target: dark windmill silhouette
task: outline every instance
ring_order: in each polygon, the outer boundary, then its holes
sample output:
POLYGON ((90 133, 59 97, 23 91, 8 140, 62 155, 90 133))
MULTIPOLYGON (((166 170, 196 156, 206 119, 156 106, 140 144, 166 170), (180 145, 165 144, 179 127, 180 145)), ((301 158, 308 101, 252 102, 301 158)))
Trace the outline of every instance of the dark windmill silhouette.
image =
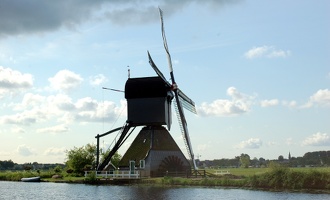
POLYGON ((168 82, 165 77, 155 64, 152 59, 148 51, 149 63, 158 76, 153 77, 131 78, 129 77, 125 85, 125 97, 127 100, 127 112, 128 118, 124 126, 96 136, 97 140, 97 171, 107 170, 112 169, 111 158, 123 144, 137 126, 144 126, 138 134, 118 164, 120 169, 129 169, 136 168, 143 169, 140 175, 149 176, 162 176, 166 173, 185 173, 190 172, 192 167, 195 171, 197 169, 191 144, 186 120, 184 114, 183 107, 196 114, 195 103, 178 88, 175 80, 170 53, 169 52, 165 35, 162 10, 159 9, 164 47, 167 55, 170 72, 171 83, 168 82), (190 161, 186 158, 168 131, 171 127, 171 107, 173 98, 179 123, 188 153, 190 161), (119 130, 119 137, 113 147, 105 158, 103 162, 99 163, 99 138, 119 130), (162 125, 167 125, 167 130, 164 126, 162 125))

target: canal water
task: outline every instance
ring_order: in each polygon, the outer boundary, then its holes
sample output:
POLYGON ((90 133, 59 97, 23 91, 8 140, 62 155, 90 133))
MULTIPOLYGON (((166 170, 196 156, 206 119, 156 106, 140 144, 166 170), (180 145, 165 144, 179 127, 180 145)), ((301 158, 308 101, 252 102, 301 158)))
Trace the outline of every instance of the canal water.
POLYGON ((311 194, 301 193, 279 192, 274 192, 258 191, 239 189, 233 189, 202 187, 176 187, 142 186, 123 186, 103 185, 99 186, 80 184, 54 183, 41 182, 39 183, 14 182, 0 181, 0 200, 19 200, 34 199, 39 200, 43 199, 58 200, 79 200, 83 199, 102 200, 108 199, 125 200, 133 200, 137 199, 146 200, 150 199, 165 200, 179 199, 180 200, 213 200, 217 199, 234 200, 304 200, 302 199, 311 200, 330 200, 330 194, 311 194))

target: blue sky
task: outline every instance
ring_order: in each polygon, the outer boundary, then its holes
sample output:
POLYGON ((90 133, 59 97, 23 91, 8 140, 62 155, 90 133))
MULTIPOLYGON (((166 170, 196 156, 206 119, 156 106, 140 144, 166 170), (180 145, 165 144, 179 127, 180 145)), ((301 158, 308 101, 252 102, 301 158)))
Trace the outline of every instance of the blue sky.
MULTIPOLYGON (((124 90, 129 65, 131 77, 156 76, 148 63, 147 49, 164 75, 169 79, 166 56, 162 41, 158 10, 158 5, 163 9, 166 34, 177 84, 196 104, 198 115, 185 111, 194 154, 201 159, 232 158, 246 152, 252 158, 276 159, 280 155, 287 157, 290 150, 292 156, 301 156, 308 151, 330 150, 330 37, 330 1, 309 1, 305 0, 281 1, 208 0, 176 1, 112 1, 32 1, 0 1, 0 140, 0 160, 10 159, 18 163, 31 162, 52 163, 65 161, 65 151, 91 143, 96 143, 94 136, 123 125, 126 119, 126 101, 123 94, 101 89, 107 87, 124 90)), ((175 115, 170 133, 181 148, 186 153, 175 115)), ((139 127, 119 151, 123 154, 138 132, 139 127)), ((108 147, 114 138, 111 134, 102 140, 102 146, 108 147)))

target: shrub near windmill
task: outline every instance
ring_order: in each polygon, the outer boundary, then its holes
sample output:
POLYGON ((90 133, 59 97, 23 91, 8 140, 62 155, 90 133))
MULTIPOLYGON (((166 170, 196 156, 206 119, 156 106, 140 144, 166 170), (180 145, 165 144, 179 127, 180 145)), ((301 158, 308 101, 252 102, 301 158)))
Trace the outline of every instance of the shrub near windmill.
POLYGON ((184 114, 183 107, 196 114, 194 102, 183 93, 177 86, 174 76, 171 59, 166 40, 161 9, 159 9, 161 20, 162 34, 164 45, 167 55, 172 83, 168 82, 165 77, 157 67, 148 52, 149 63, 158 76, 153 77, 131 78, 128 79, 125 86, 125 97, 127 100, 127 106, 128 118, 126 123, 123 127, 115 129, 104 134, 96 136, 97 140, 101 137, 113 132, 120 130, 120 136, 116 143, 104 161, 98 165, 97 170, 107 170, 111 168, 111 158, 126 140, 132 132, 136 126, 144 126, 124 155, 119 163, 119 169, 140 169, 141 176, 148 176, 152 177, 163 176, 167 174, 176 175, 180 175, 190 173, 192 168, 197 170, 186 121, 184 114), (174 97, 175 105, 179 123, 191 163, 186 158, 168 131, 170 130, 171 124, 171 104, 174 97), (163 125, 167 125, 167 130, 163 125))

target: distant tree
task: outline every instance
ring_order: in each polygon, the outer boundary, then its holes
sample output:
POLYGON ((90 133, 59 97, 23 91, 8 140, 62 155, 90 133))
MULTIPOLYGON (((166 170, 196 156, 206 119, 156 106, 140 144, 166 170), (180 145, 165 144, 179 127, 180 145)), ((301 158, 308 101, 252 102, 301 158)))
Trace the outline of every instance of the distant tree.
POLYGON ((66 163, 69 168, 73 170, 73 172, 82 175, 84 172, 84 167, 90 165, 94 167, 95 165, 95 161, 96 157, 95 155, 96 149, 96 145, 91 144, 87 144, 87 145, 80 147, 75 147, 72 149, 68 151, 67 149, 66 153, 67 159, 66 163))
POLYGON ((13 168, 13 170, 23 170, 23 165, 19 164, 15 164, 13 168))
POLYGON ((248 168, 250 164, 250 156, 248 154, 244 154, 242 153, 240 157, 240 163, 242 168, 248 168))
POLYGON ((259 160, 259 164, 262 166, 266 166, 266 160, 264 158, 260 157, 259 160))
POLYGON ((27 163, 23 165, 23 169, 27 171, 31 170, 33 168, 31 164, 29 163, 27 163))
POLYGON ((259 162, 259 160, 255 157, 251 160, 250 161, 250 165, 256 167, 260 165, 259 162))
POLYGON ((240 156, 235 156, 235 158, 234 159, 230 159, 229 162, 231 167, 232 166, 239 167, 240 163, 240 156))
POLYGON ((281 155, 278 157, 278 161, 284 161, 284 159, 283 155, 281 155))
MULTIPOLYGON (((77 148, 79 147, 74 147, 74 148, 68 151, 69 150, 66 151, 67 159, 66 164, 68 168, 68 169, 72 169, 72 172, 82 175, 83 175, 85 170, 89 170, 94 169, 96 168, 95 163, 96 165, 96 156, 95 154, 97 146, 93 144, 87 144, 87 145, 77 148)), ((113 156, 111 160, 112 164, 117 167, 119 162, 121 158, 121 156, 117 151, 114 156, 113 156)), ((101 154, 101 160, 104 160, 106 155, 108 155, 108 154, 110 150, 107 151, 101 154)))
POLYGON ((292 157, 291 160, 291 166, 297 167, 300 166, 302 167, 305 166, 305 159, 304 161, 303 157, 296 157, 298 158, 292 157))
POLYGON ((62 171, 62 167, 59 165, 58 165, 54 168, 54 172, 57 173, 61 173, 62 171))
POLYGON ((323 165, 329 165, 330 163, 330 151, 318 151, 314 152, 308 152, 304 154, 303 158, 305 162, 306 165, 314 165, 318 166, 323 165))
POLYGON ((13 169, 13 168, 15 165, 15 163, 11 160, 3 160, 5 161, 0 161, 0 169, 13 169))
MULTIPOLYGON (((112 156, 111 161, 111 163, 116 167, 118 167, 118 165, 122 157, 118 152, 118 151, 112 156)), ((102 153, 101 154, 101 162, 103 162, 108 154, 109 154, 111 149, 108 149, 108 150, 102 153)))

